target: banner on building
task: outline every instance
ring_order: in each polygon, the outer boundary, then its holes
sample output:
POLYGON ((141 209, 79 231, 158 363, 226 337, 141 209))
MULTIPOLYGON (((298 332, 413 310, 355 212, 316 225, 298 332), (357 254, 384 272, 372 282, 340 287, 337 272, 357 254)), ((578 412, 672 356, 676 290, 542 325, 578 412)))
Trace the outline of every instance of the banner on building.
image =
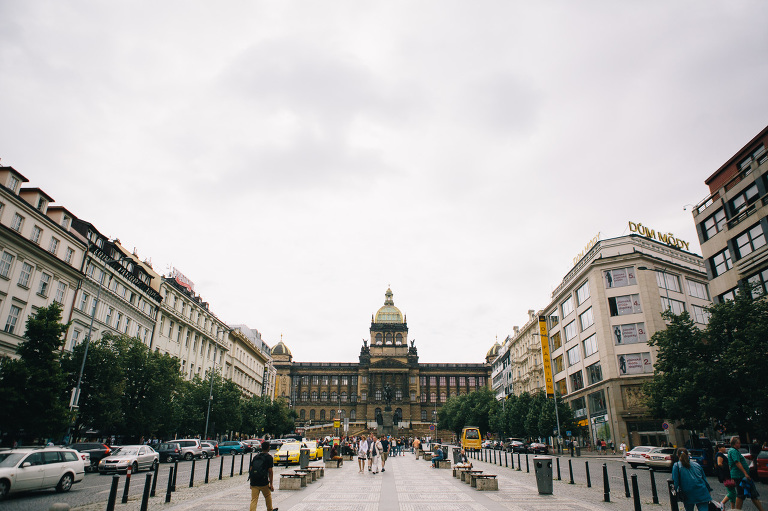
POLYGON ((194 292, 194 283, 183 274, 179 270, 174 267, 172 269, 171 278, 175 280, 178 284, 188 289, 189 291, 194 292))
POLYGON ((554 396, 554 392, 553 377, 550 358, 550 353, 547 324, 545 316, 539 316, 538 320, 539 322, 540 337, 542 348, 543 361, 546 389, 547 396, 554 396))

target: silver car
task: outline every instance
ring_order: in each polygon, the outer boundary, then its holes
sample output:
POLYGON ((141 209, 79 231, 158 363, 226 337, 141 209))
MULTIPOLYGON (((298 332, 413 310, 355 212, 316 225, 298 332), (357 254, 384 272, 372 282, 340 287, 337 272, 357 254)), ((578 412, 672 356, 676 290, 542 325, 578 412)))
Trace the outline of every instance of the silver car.
POLYGON ((156 470, 159 464, 159 454, 150 447, 145 445, 128 445, 117 448, 111 455, 106 457, 101 460, 98 466, 98 470, 101 474, 121 472, 126 472, 130 466, 132 473, 137 472, 142 469, 152 470, 156 470))
POLYGON ((71 489, 72 484, 83 480, 85 471, 84 462, 79 456, 78 452, 72 449, 52 447, 44 448, 22 448, 0 451, 0 500, 4 499, 9 493, 50 488, 55 488, 57 492, 65 492, 71 489))
POLYGON ((202 454, 202 458, 204 459, 209 458, 213 458, 215 455, 215 449, 213 445, 211 443, 203 441, 202 443, 201 441, 202 454))

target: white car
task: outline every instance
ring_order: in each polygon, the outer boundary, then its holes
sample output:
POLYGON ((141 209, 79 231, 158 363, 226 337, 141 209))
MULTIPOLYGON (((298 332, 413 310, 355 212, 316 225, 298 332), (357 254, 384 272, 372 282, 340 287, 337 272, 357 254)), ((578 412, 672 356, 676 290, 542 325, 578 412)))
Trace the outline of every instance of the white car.
POLYGON ((640 465, 645 465, 650 452, 657 447, 653 446, 637 446, 630 451, 626 453, 624 457, 624 461, 628 463, 632 467, 630 468, 635 468, 640 465))
POLYGON ((100 461, 98 467, 99 474, 122 472, 126 472, 130 468, 133 474, 142 469, 145 469, 153 471, 157 469, 159 464, 159 454, 150 447, 145 445, 130 445, 119 447, 111 454, 100 461))
POLYGON ((57 492, 65 492, 70 490, 72 485, 83 480, 85 472, 85 465, 78 452, 72 449, 56 447, 47 447, 43 448, 22 448, 6 450, 0 450, 0 501, 10 493, 51 488, 55 488, 57 492))

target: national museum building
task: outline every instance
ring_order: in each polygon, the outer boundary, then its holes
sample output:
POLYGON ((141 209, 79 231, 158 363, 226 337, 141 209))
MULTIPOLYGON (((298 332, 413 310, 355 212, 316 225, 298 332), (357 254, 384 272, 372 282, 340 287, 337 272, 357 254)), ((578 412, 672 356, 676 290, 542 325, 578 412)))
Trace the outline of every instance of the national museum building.
POLYGON ((289 401, 298 416, 298 425, 313 430, 312 436, 322 433, 334 419, 347 419, 349 426, 346 434, 354 435, 376 426, 386 405, 384 398, 385 385, 392 389, 391 405, 396 424, 403 435, 429 435, 429 426, 433 424, 436 411, 449 397, 472 392, 489 385, 490 363, 420 363, 415 342, 408 342, 408 329, 406 318, 394 304, 392 291, 388 289, 385 295, 385 303, 372 318, 369 340, 364 340, 360 350, 358 363, 294 362, 290 351, 282 340, 272 349, 273 362, 277 372, 275 397, 289 401))

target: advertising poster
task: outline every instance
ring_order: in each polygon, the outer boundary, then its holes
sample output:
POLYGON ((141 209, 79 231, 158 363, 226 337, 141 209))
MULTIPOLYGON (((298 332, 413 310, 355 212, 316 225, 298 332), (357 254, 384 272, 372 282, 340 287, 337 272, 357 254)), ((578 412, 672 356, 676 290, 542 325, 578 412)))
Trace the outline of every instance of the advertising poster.
POLYGON ((634 311, 632 297, 628 295, 616 297, 617 310, 619 315, 623 315, 632 314, 634 311))
POLYGON ((638 374, 652 372, 653 370, 650 360, 650 353, 635 353, 633 354, 619 355, 618 357, 619 371, 620 375, 625 375, 638 374))

